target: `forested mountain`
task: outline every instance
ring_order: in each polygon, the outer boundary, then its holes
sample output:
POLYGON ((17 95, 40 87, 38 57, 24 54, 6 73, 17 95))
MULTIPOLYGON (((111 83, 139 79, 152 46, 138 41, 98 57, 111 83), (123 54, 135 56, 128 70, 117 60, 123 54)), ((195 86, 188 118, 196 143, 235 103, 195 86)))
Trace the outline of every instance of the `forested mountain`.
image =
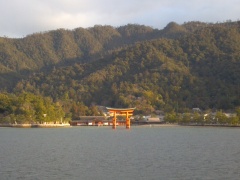
POLYGON ((77 114, 87 114, 85 110, 93 104, 120 107, 137 107, 137 112, 145 114, 158 110, 182 112, 194 107, 198 107, 202 109, 233 109, 240 106, 240 22, 231 22, 212 24, 197 22, 191 22, 180 25, 171 22, 162 31, 141 25, 128 25, 116 28, 109 26, 96 26, 87 29, 81 28, 70 30, 63 29, 30 35, 21 39, 0 38, 0 73, 1 89, 16 94, 24 92, 31 93, 52 98, 53 102, 61 102, 64 108, 65 113, 77 114))
POLYGON ((159 36, 159 30, 152 29, 152 28, 140 25, 133 25, 129 24, 129 25, 116 28, 109 26, 96 26, 87 29, 81 28, 77 28, 73 30, 58 29, 58 30, 41 33, 36 33, 20 39, 0 38, 0 70, 1 74, 0 81, 6 87, 13 87, 14 83, 30 72, 42 70, 42 68, 48 68, 53 65, 64 65, 74 62, 88 62, 93 59, 95 59, 109 51, 129 45, 142 40, 149 40, 159 36), (11 83, 9 82, 9 78, 11 78, 11 83))

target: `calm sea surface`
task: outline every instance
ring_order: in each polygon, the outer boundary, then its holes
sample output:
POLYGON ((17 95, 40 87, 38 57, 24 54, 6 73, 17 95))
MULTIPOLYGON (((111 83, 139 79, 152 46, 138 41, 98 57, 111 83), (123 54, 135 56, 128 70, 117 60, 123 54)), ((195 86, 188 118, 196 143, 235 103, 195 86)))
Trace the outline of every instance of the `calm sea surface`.
POLYGON ((157 180, 162 179, 179 180, 177 179, 190 180, 198 179, 201 180, 213 179, 220 180, 232 179, 230 180, 240 179, 240 128, 188 127, 133 127, 129 130, 119 127, 115 131, 109 127, 74 127, 70 128, 30 129, 6 128, 0 128, 0 180, 25 179, 69 179, 92 180, 157 180))

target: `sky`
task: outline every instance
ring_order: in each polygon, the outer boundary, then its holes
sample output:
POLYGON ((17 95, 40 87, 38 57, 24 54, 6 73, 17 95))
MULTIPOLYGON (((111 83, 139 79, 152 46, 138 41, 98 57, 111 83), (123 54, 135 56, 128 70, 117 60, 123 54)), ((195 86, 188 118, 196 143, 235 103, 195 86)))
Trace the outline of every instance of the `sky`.
POLYGON ((35 33, 48 31, 62 28, 71 30, 80 27, 87 28, 96 25, 110 25, 114 27, 117 27, 129 24, 137 24, 149 26, 159 29, 163 29, 169 22, 175 22, 179 24, 191 21, 198 21, 210 23, 224 22, 228 20, 237 21, 240 19, 240 0, 0 0, 0 37, 20 38, 35 33))

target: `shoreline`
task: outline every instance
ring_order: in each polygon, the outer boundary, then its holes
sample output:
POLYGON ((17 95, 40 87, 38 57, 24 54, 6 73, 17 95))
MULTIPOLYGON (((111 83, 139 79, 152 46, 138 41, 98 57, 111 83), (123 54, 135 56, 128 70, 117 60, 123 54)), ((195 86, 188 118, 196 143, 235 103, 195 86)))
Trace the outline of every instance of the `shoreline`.
MULTIPOLYGON (((240 128, 240 125, 230 125, 212 124, 161 124, 155 123, 157 124, 152 123, 150 124, 133 124, 130 126, 137 127, 227 127, 236 128, 240 128)), ((69 124, 0 124, 0 127, 18 128, 57 128, 74 127, 81 127, 83 126, 73 126, 69 124)), ((83 127, 93 127, 95 126, 87 126, 87 125, 83 127)), ((100 127, 102 126, 97 126, 100 127)), ((110 125, 109 127, 111 127, 110 125)))
POLYGON ((240 126, 240 125, 230 125, 224 124, 226 125, 222 124, 180 124, 180 126, 187 126, 192 127, 190 126, 195 127, 228 127, 239 128, 240 126))
POLYGON ((0 124, 0 127, 4 127, 19 128, 56 128, 67 127, 71 127, 70 124, 0 124))
POLYGON ((131 126, 138 127, 178 127, 182 125, 176 124, 144 124, 142 125, 133 125, 131 126))

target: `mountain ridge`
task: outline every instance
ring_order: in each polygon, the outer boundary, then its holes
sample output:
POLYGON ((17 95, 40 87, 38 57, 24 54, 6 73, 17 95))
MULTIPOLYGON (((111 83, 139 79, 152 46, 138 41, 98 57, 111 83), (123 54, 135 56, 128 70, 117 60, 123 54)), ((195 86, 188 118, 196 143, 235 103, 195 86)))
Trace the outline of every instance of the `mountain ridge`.
POLYGON ((240 105, 239 97, 240 61, 240 22, 229 22, 218 24, 195 22, 190 22, 180 25, 171 21, 162 31, 147 26, 130 24, 116 28, 109 26, 95 26, 91 28, 77 28, 73 30, 66 30, 62 29, 30 35, 21 39, 8 39, 0 38, 0 62, 2 90, 7 87, 9 91, 14 93, 27 92, 51 97, 55 101, 64 101, 81 102, 88 106, 95 104, 119 107, 137 106, 139 112, 150 113, 157 109, 181 111, 195 107, 199 107, 203 109, 213 108, 222 109, 232 109, 240 105))

